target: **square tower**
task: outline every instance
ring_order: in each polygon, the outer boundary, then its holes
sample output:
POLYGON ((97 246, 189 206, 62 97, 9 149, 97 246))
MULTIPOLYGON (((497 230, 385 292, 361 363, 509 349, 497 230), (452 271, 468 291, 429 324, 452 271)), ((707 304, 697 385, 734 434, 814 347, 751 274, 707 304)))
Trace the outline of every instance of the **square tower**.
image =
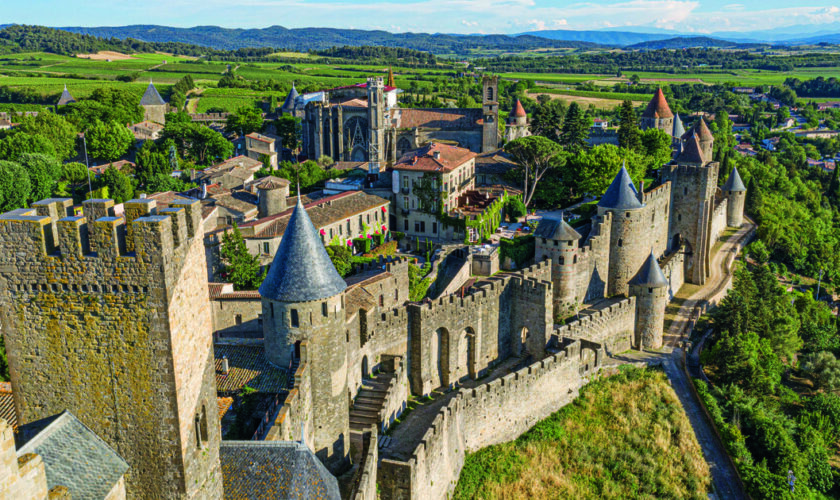
POLYGON ((157 215, 154 199, 135 200, 125 203, 126 222, 113 214, 114 200, 86 200, 83 217, 69 215, 71 199, 50 199, 0 216, 0 324, 6 343, 17 417, 22 425, 69 410, 129 462, 126 485, 128 498, 219 499, 222 495, 222 479, 218 452, 220 439, 212 345, 212 322, 207 286, 199 201, 176 202, 157 215))
POLYGON ((481 153, 497 150, 499 146, 499 128, 498 77, 496 76, 483 76, 483 88, 482 99, 483 107, 482 142, 481 153))

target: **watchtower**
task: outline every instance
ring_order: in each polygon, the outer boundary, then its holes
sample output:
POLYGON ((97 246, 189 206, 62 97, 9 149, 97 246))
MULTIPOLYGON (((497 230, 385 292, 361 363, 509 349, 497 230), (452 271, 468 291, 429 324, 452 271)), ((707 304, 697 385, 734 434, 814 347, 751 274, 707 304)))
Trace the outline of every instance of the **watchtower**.
POLYGON ((534 234, 535 238, 535 262, 547 260, 551 261, 551 275, 553 286, 553 299, 555 312, 567 313, 574 312, 578 304, 577 293, 578 284, 576 279, 579 254, 579 242, 581 235, 562 219, 543 218, 534 234))
POLYGON ((384 80, 380 77, 375 78, 368 78, 367 83, 368 111, 368 121, 370 128, 370 139, 368 147, 369 159, 371 169, 375 169, 378 175, 380 166, 384 162, 385 146, 385 109, 386 105, 384 97, 384 80))
POLYGON ((310 389, 309 393, 311 409, 307 417, 307 443, 312 443, 317 456, 334 473, 341 473, 348 466, 349 440, 349 398, 347 378, 347 354, 349 339, 345 334, 345 294, 346 284, 335 269, 314 226, 299 198, 268 274, 259 289, 262 300, 265 351, 268 361, 280 367, 287 368, 295 362, 305 365, 310 389))
POLYGON ((113 216, 114 200, 87 200, 82 217, 70 214, 71 199, 49 199, 35 203, 31 209, 18 209, 0 216, 0 327, 4 333, 18 421, 24 425, 68 410, 118 452, 131 465, 126 477, 126 490, 130 498, 211 499, 222 498, 222 481, 218 451, 220 439, 213 358, 211 312, 207 289, 200 202, 175 200, 168 209, 158 211, 152 199, 126 201, 125 218, 113 216))
POLYGON ((743 222, 743 217, 745 202, 746 188, 735 166, 733 168, 725 184, 721 189, 727 198, 727 226, 734 227, 740 227, 743 222))
POLYGON ((499 134, 498 117, 499 113, 498 94, 498 76, 484 76, 482 82, 483 87, 482 100, 483 115, 482 136, 482 147, 481 152, 488 152, 497 150, 499 146, 499 134))
POLYGON ((673 135, 674 125, 674 115, 669 106, 661 88, 658 88, 656 92, 644 111, 641 118, 640 128, 643 130, 655 128, 663 131, 670 135, 673 135))
POLYGON ((657 349, 662 347, 663 341, 664 317, 668 299, 667 295, 669 283, 661 269, 652 251, 649 256, 637 273, 629 282, 630 294, 636 297, 636 316, 634 345, 639 349, 657 349))

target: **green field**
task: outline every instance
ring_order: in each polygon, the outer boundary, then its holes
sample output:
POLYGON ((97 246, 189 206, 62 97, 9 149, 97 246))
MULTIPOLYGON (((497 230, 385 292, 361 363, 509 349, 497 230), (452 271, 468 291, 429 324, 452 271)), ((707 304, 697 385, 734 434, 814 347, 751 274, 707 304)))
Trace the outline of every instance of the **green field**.
POLYGON ((657 370, 625 367, 618 374, 592 382, 581 391, 581 395, 574 402, 537 424, 515 441, 489 447, 468 455, 454 494, 455 499, 495 499, 566 498, 584 499, 667 498, 706 499, 709 486, 709 470, 687 418, 664 373, 657 370))

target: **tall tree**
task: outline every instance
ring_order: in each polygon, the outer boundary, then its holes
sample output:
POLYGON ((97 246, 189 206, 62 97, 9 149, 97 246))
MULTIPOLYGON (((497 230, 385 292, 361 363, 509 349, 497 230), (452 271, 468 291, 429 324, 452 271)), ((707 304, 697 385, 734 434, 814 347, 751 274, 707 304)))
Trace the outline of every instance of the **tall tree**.
POLYGON ((127 127, 116 121, 104 122, 95 119, 93 124, 86 130, 85 137, 88 153, 91 157, 106 161, 113 161, 119 158, 125 154, 133 144, 135 139, 133 134, 127 127))
POLYGON ((670 161, 673 153, 671 136, 660 129, 652 128, 639 133, 641 147, 635 149, 635 151, 639 151, 645 154, 649 158, 652 168, 658 168, 670 161))
POLYGON ((73 125, 62 116, 48 112, 42 112, 35 116, 28 116, 23 118, 19 126, 15 128, 16 133, 38 134, 44 136, 53 144, 58 160, 64 160, 76 155, 76 147, 77 131, 73 125))
POLYGON ((53 157, 47 155, 34 153, 23 154, 19 159, 19 163, 26 170, 31 182, 30 201, 37 201, 51 197, 56 188, 57 184, 63 173, 61 163, 53 157))
POLYGON ((542 136, 559 143, 560 141, 560 133, 564 117, 567 111, 565 104, 562 100, 553 100, 549 98, 541 99, 544 95, 540 95, 538 99, 539 104, 534 107, 530 114, 529 121, 529 127, 532 135, 542 136))
POLYGON ((517 139, 505 145, 504 149, 524 171, 523 186, 523 201, 527 207, 530 203, 538 183, 549 170, 564 165, 566 158, 562 148, 555 142, 540 136, 529 136, 517 139))
POLYGON ((591 121, 584 113, 576 102, 572 102, 569 107, 564 119, 560 140, 561 145, 565 146, 569 151, 576 152, 586 148, 591 121))
POLYGON ((232 229, 223 234, 220 253, 223 260, 224 270, 224 277, 233 284, 236 290, 256 290, 265 278, 265 271, 260 271, 259 257, 250 253, 237 225, 234 223, 232 229))
POLYGON ((638 150, 642 145, 638 123, 638 118, 630 100, 624 100, 620 106, 618 115, 619 123, 618 136, 619 146, 626 149, 638 150))
POLYGON ((46 137, 42 135, 17 132, 6 137, 0 141, 0 159, 6 160, 15 161, 23 154, 30 153, 39 153, 54 157, 57 157, 55 147, 51 141, 46 137))
POLYGON ((98 187, 107 187, 109 195, 117 203, 121 203, 133 199, 135 190, 134 185, 131 178, 118 170, 111 165, 97 180, 98 187))
POLYGON ((280 137, 282 146, 295 152, 299 146, 299 139, 301 131, 301 119, 290 115, 284 115, 275 120, 275 128, 276 134, 280 137))
POLYGON ((264 125, 262 113, 259 109, 252 107, 239 107, 236 112, 228 116, 225 127, 226 133, 236 133, 242 135, 246 135, 254 132, 258 132, 262 130, 264 125))
POLYGON ((4 212, 15 209, 25 207, 31 191, 31 185, 28 173, 19 163, 8 161, 0 161, 0 212, 4 212))

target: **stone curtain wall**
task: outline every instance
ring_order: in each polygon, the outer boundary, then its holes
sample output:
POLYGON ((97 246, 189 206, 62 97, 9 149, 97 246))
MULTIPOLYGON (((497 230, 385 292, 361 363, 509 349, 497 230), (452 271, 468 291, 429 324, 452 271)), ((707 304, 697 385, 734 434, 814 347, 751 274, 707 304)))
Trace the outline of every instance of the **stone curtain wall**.
POLYGON ((670 302, 684 284, 684 272, 685 248, 682 247, 667 255, 661 263, 661 268, 666 278, 669 282, 668 299, 670 302))
POLYGON ((221 478, 217 452, 219 432, 212 367, 211 330, 201 243, 199 202, 174 208, 164 215, 154 215, 153 200, 137 200, 147 208, 138 212, 127 211, 130 224, 110 215, 113 200, 90 200, 84 204, 86 216, 65 216, 71 200, 45 200, 32 209, 21 209, 0 217, 0 324, 5 335, 18 419, 25 424, 69 409, 129 462, 126 485, 131 498, 144 491, 159 491, 164 498, 203 497, 212 498, 221 494, 221 478), (196 417, 206 404, 206 441, 197 453, 196 417), (197 318, 203 314, 206 324, 197 318))
MULTIPOLYGON (((303 362, 298 367, 294 375, 294 386, 289 392, 279 411, 274 423, 270 428, 266 436, 265 441, 299 441, 303 431, 308 446, 312 449, 314 440, 312 417, 311 388, 309 363, 303 362)), ((303 341, 300 346, 301 358, 304 359, 308 345, 307 341, 303 341)))
POLYGON ((585 316, 555 329, 555 333, 558 339, 566 338, 579 339, 586 339, 603 345, 608 354, 622 352, 630 349, 635 329, 635 297, 629 297, 599 310, 593 314, 585 316))
POLYGON ((352 500, 377 500, 378 496, 377 487, 378 445, 378 434, 376 428, 372 427, 370 431, 366 431, 362 436, 362 458, 360 466, 360 471, 357 477, 357 481, 352 492, 348 497, 352 500))
POLYGON ((401 357, 393 356, 383 362, 385 371, 394 373, 394 377, 390 380, 383 406, 380 411, 379 420, 381 423, 383 433, 390 427, 406 408, 409 395, 409 390, 408 377, 405 360, 401 357))
POLYGON ((600 345, 575 341, 567 344, 563 351, 506 376, 469 390, 462 390, 441 410, 408 461, 382 459, 379 470, 380 497, 384 499, 446 499, 453 491, 463 466, 465 454, 487 446, 515 439, 539 421, 576 398, 579 390, 601 359, 600 345), (583 366, 588 366, 589 371, 583 372, 583 366))
POLYGON ((644 234, 648 236, 642 238, 649 247, 645 256, 647 256, 652 248, 655 256, 660 256, 666 253, 668 246, 668 225, 671 197, 671 183, 666 183, 655 188, 644 194, 643 201, 646 206, 645 208, 648 212, 647 219, 649 222, 644 234))
POLYGON ((713 214, 711 228, 711 235, 710 233, 711 243, 710 248, 714 247, 714 242, 716 242, 727 226, 728 202, 728 198, 723 198, 715 207, 713 214))
POLYGON ((577 286, 576 298, 578 304, 606 297, 607 280, 609 272, 610 244, 611 239, 612 213, 606 213, 601 216, 594 217, 590 231, 581 249, 579 264, 576 274, 577 286))

